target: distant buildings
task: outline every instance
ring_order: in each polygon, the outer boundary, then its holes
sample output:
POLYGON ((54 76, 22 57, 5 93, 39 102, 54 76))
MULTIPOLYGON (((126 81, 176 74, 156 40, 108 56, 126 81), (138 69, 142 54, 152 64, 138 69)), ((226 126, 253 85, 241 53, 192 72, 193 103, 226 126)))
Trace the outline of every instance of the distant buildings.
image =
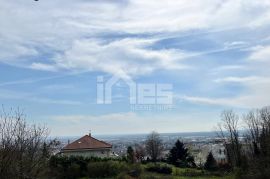
POLYGON ((225 164, 227 162, 226 149, 224 145, 222 144, 215 144, 213 145, 212 146, 212 150, 211 148, 212 153, 218 164, 225 164))
POLYGON ((195 163, 200 166, 201 165, 202 165, 205 163, 207 156, 210 153, 208 152, 212 152, 213 155, 218 164, 225 164, 227 161, 226 151, 225 146, 221 143, 215 144, 217 143, 204 143, 206 144, 194 145, 193 145, 191 149, 191 153, 194 155, 195 159, 195 163))
POLYGON ((106 157, 110 157, 111 153, 112 145, 103 141, 96 139, 89 134, 90 135, 86 135, 75 141, 67 145, 62 149, 60 153, 63 155, 68 156, 74 156, 93 157, 102 157, 100 158, 106 157))

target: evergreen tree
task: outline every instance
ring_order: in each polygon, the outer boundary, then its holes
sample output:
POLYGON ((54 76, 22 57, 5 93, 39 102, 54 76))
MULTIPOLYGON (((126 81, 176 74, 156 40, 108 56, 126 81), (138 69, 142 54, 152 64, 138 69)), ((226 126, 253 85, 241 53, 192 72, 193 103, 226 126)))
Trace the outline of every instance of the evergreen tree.
POLYGON ((133 163, 135 162, 135 154, 133 149, 130 145, 127 149, 127 158, 128 162, 133 163))
POLYGON ((174 165, 184 167, 192 167, 196 166, 194 160, 194 158, 188 153, 188 149, 185 147, 183 143, 178 140, 177 140, 174 147, 171 149, 168 158, 168 162, 174 165))
POLYGON ((205 169, 208 170, 216 170, 218 168, 217 163, 214 157, 213 156, 212 152, 209 152, 209 153, 207 157, 206 162, 204 166, 205 169))

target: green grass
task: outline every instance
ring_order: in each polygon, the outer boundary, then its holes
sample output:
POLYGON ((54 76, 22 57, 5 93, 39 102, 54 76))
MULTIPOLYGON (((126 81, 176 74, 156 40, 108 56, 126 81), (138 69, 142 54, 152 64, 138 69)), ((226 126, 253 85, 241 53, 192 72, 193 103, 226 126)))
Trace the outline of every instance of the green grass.
POLYGON ((194 177, 184 176, 165 175, 154 173, 147 172, 143 172, 140 178, 143 179, 234 179, 234 177, 230 175, 226 176, 198 176, 194 177))
MULTIPOLYGON (((203 170, 191 168, 180 168, 170 165, 172 168, 172 174, 162 174, 154 172, 146 171, 147 165, 143 164, 141 166, 140 164, 141 169, 141 173, 139 179, 234 179, 234 178, 233 174, 225 174, 221 172, 210 172, 203 170)), ((120 179, 136 179, 132 177, 126 172, 126 171, 124 171, 115 178, 120 179)), ((80 179, 90 179, 87 177, 83 178, 80 179)))
MULTIPOLYGON (((234 177, 232 174, 228 174, 224 176, 223 177, 221 173, 215 172, 213 173, 202 170, 189 168, 180 168, 172 166, 173 167, 173 171, 171 175, 160 174, 152 172, 143 171, 140 178, 145 179, 234 179, 234 177)), ((143 167, 144 169, 144 166, 143 167)))

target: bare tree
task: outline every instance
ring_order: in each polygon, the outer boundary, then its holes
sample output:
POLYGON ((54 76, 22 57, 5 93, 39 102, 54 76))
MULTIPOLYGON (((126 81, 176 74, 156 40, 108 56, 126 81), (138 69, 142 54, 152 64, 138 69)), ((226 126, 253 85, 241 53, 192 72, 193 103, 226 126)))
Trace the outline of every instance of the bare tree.
POLYGON ((137 161, 141 162, 145 159, 146 153, 145 148, 141 145, 137 144, 136 146, 135 144, 135 156, 137 160, 137 161))
POLYGON ((229 162, 234 166, 238 167, 241 166, 242 155, 241 154, 241 144, 239 140, 239 117, 236 113, 231 110, 226 110, 228 111, 223 111, 221 115, 221 121, 222 121, 219 125, 219 129, 220 131, 219 136, 224 139, 224 142, 226 146, 227 154, 229 162))
POLYGON ((26 123, 25 116, 20 110, 11 110, 7 113, 3 108, 0 116, 0 179, 10 178, 14 178, 25 179, 38 178, 45 170, 44 166, 45 166, 51 153, 53 152, 54 148, 59 143, 55 140, 49 141, 47 140, 48 134, 48 129, 44 126, 33 125, 29 125, 26 123))
POLYGON ((146 151, 147 153, 150 157, 153 162, 155 162, 160 158, 163 148, 162 140, 161 139, 158 133, 153 131, 147 138, 146 143, 146 151))
POLYGON ((262 124, 263 124, 261 120, 260 110, 255 110, 251 111, 247 114, 242 116, 247 127, 246 142, 249 145, 253 155, 259 155, 260 152, 259 147, 260 139, 262 128, 262 124))
POLYGON ((270 107, 266 107, 259 110, 251 111, 248 114, 244 116, 244 119, 246 123, 248 128, 247 139, 247 144, 249 144, 251 148, 252 154, 252 159, 253 161, 257 159, 258 159, 263 166, 263 161, 266 161, 267 158, 269 163, 270 149, 270 107))

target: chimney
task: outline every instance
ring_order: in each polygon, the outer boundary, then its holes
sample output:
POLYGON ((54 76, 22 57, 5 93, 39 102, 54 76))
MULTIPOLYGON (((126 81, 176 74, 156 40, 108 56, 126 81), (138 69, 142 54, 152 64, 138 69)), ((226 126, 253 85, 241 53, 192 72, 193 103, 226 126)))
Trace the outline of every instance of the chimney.
POLYGON ((89 130, 89 137, 91 137, 91 130, 89 130))

